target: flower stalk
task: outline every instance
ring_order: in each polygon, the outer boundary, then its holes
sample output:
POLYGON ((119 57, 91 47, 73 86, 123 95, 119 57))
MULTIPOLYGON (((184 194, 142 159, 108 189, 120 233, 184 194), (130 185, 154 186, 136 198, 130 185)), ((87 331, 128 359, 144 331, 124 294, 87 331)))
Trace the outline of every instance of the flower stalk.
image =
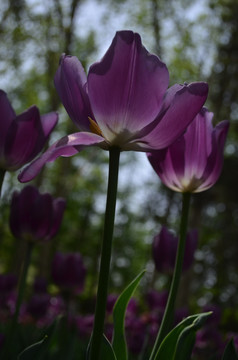
POLYGON ((90 347, 90 360, 98 360, 99 357, 104 326, 104 321, 106 309, 107 296, 108 288, 110 265, 114 225, 117 191, 118 177, 119 167, 120 149, 115 147, 114 147, 109 150, 109 172, 108 181, 107 198, 104 225, 104 231, 102 243, 101 258, 99 275, 97 297, 93 330, 90 347))
POLYGON ((182 211, 180 227, 180 234, 177 252, 176 257, 176 262, 171 285, 168 299, 166 307, 160 328, 149 360, 154 360, 161 343, 170 330, 173 324, 175 304, 181 275, 182 271, 186 240, 187 228, 189 212, 189 208, 191 195, 191 193, 183 193, 182 211))

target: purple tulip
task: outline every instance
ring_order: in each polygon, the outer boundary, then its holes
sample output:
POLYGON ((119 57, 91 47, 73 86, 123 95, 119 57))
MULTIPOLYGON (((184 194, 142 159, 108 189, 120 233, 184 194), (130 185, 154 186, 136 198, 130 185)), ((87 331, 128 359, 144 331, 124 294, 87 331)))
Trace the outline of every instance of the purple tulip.
POLYGON ((203 108, 188 127, 184 135, 166 149, 147 154, 151 164, 163 183, 171 189, 180 192, 189 192, 194 193, 203 191, 213 186, 220 176, 223 164, 223 154, 224 146, 229 126, 229 121, 221 121, 214 129, 212 123, 213 113, 209 112, 206 108, 203 108))
POLYGON ((222 335, 218 328, 219 327, 214 327, 204 326, 203 328, 199 330, 196 334, 196 340, 194 350, 194 354, 199 356, 199 358, 203 359, 212 358, 217 359, 221 359, 223 351, 225 346, 224 341, 222 337, 222 335))
MULTIPOLYGON (((166 272, 170 273, 173 272, 175 264, 176 254, 178 241, 178 237, 177 237, 165 227, 163 226, 159 234, 157 234, 154 238, 152 249, 153 257, 157 271, 162 272, 166 272)), ((186 243, 185 248, 185 252, 183 266, 183 270, 188 270, 191 266, 193 262, 194 257, 194 253, 196 249, 198 240, 198 234, 196 230, 191 230, 187 235, 186 243)))
POLYGON ((16 115, 4 91, 0 90, 0 108, 1 112, 0 127, 0 169, 7 170, 14 170, 18 169, 35 158, 36 155, 42 150, 48 139, 58 120, 58 115, 54 112, 40 116, 39 109, 34 105, 20 115, 16 115))
POLYGON ((38 319, 43 318, 46 316, 50 303, 50 295, 46 293, 40 293, 38 294, 34 294, 29 301, 27 305, 27 311, 33 318, 38 319))
POLYGON ((62 102, 72 120, 81 131, 64 137, 52 145, 45 153, 22 172, 19 177, 20 182, 27 182, 36 176, 46 162, 54 161, 58 156, 72 156, 86 146, 96 145, 106 150, 112 147, 118 147, 122 150, 149 151, 167 147, 180 136, 202 107, 207 97, 208 85, 202 82, 180 85, 176 84, 167 90, 169 82, 169 75, 166 65, 156 56, 149 53, 142 44, 139 34, 128 31, 121 31, 116 33, 112 43, 101 61, 93 64, 90 68, 87 77, 79 60, 74 56, 62 55, 59 67, 55 77, 55 85, 62 102))
POLYGON ((129 351, 134 354, 138 354, 141 352, 146 336, 147 325, 144 320, 143 317, 137 317, 131 317, 128 319, 126 319, 125 325, 126 333, 126 337, 129 351))
POLYGON ((16 238, 29 240, 30 241, 47 241, 54 237, 58 231, 61 223, 65 206, 65 200, 61 198, 57 198, 55 199, 48 193, 43 194, 39 193, 38 189, 32 186, 27 186, 20 192, 14 191, 11 204, 10 221, 10 227, 13 234, 16 238))
POLYGON ((89 314, 91 315, 79 316, 76 319, 76 324, 80 337, 82 337, 89 338, 92 332, 94 320, 94 315, 93 315, 89 314))
POLYGON ((148 305, 150 311, 155 312, 162 312, 163 314, 168 298, 168 294, 167 290, 166 290, 159 292, 155 290, 151 289, 146 293, 146 302, 148 305))
POLYGON ((51 298, 47 291, 47 283, 45 279, 40 277, 39 277, 35 279, 33 286, 33 290, 34 292, 32 296, 27 304, 26 308, 26 312, 31 315, 34 319, 40 319, 45 318, 46 315, 49 308, 51 298))
POLYGON ((10 273, 8 274, 0 274, 0 295, 8 293, 10 293, 16 289, 17 283, 17 276, 14 274, 10 273))
POLYGON ((191 229, 187 234, 185 249, 183 264, 183 269, 184 271, 188 270, 192 266, 194 259, 194 254, 197 248, 198 242, 198 231, 195 229, 191 229))
POLYGON ((33 287, 34 292, 39 294, 40 293, 46 293, 47 291, 47 282, 45 278, 41 277, 36 277, 34 282, 33 287))
POLYGON ((0 320, 2 323, 8 321, 10 317, 11 318, 14 313, 15 309, 17 293, 17 276, 13 274, 9 273, 10 274, 0 274, 0 320))
POLYGON ((184 319, 189 316, 189 309, 186 307, 181 307, 183 308, 179 308, 175 310, 174 326, 178 324, 184 319))
POLYGON ((63 254, 58 252, 54 257, 52 264, 52 277, 54 282, 60 287, 64 290, 74 291, 78 293, 82 291, 84 286, 86 271, 81 255, 78 253, 71 253, 63 254))

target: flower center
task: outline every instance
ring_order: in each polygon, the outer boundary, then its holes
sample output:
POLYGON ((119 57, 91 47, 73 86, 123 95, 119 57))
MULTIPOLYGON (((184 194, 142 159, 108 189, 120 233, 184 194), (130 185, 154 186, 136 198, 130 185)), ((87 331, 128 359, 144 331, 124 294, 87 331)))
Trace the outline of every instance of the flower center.
POLYGON ((203 180, 202 178, 199 179, 194 176, 190 179, 186 179, 186 178, 181 179, 181 183, 182 185, 183 191, 190 192, 195 192, 198 187, 202 184, 203 180))

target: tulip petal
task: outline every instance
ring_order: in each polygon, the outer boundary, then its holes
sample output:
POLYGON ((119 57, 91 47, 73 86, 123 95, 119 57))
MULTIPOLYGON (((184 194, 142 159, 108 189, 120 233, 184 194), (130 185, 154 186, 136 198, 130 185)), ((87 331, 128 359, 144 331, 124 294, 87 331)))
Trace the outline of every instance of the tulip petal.
POLYGON ((50 113, 46 113, 48 114, 41 115, 41 122, 42 128, 45 138, 47 138, 55 127, 58 121, 58 115, 56 112, 52 112, 50 113))
POLYGON ((227 135, 229 128, 229 121, 225 120, 217 125, 213 131, 212 136, 213 150, 207 161, 207 165, 203 173, 204 183, 198 188, 196 192, 199 192, 209 188, 217 181, 220 175, 223 165, 223 155, 224 147, 227 135))
POLYGON ((122 134, 126 137, 130 138, 133 134, 143 128, 153 120, 159 112, 164 94, 168 86, 169 76, 166 65, 160 61, 158 57, 149 53, 142 45, 140 36, 130 31, 122 31, 116 33, 111 45, 101 61, 92 65, 89 70, 88 81, 88 92, 93 112, 96 120, 103 134, 108 141, 113 143, 113 141, 118 134, 122 134))
MULTIPOLYGON (((180 142, 180 149, 178 149, 176 153, 176 157, 177 161, 171 155, 171 148, 173 145, 168 149, 159 150, 155 152, 147 154, 149 160, 152 166, 156 172, 159 176, 162 182, 171 189, 175 191, 182 191, 182 187, 180 181, 180 177, 182 177, 184 172, 184 158, 181 154, 183 149, 185 149, 185 144, 182 138, 180 142), (174 163, 176 167, 174 169, 174 163), (166 168, 166 171, 163 169, 166 168)), ((175 144, 178 145, 178 140, 175 144)))
POLYGON ((21 238, 24 233, 31 233, 30 229, 31 225, 29 220, 31 216, 34 205, 37 200, 39 193, 37 189, 29 185, 24 188, 20 193, 16 191, 13 193, 11 206, 10 219, 10 227, 13 234, 16 238, 21 238), (21 210, 24 209, 24 211, 21 210))
POLYGON ((89 131, 89 122, 88 117, 94 118, 91 109, 90 104, 86 90, 87 86, 87 80, 86 75, 82 66, 79 60, 74 56, 67 56, 63 54, 60 61, 60 65, 56 73, 54 81, 57 91, 64 106, 70 117, 78 127, 80 130, 89 131))
POLYGON ((105 140, 104 138, 98 135, 90 133, 84 132, 79 132, 66 136, 61 139, 57 141, 51 146, 50 146, 46 152, 33 162, 29 165, 19 174, 18 178, 20 182, 27 182, 33 179, 40 171, 45 164, 45 163, 54 161, 57 158, 61 156, 67 157, 72 156, 79 152, 86 146, 90 146, 98 144, 102 144, 105 140))
POLYGON ((53 212, 52 196, 48 193, 44 193, 46 194, 38 194, 38 196, 33 204, 31 213, 29 217, 30 232, 35 235, 34 236, 34 240, 38 240, 45 239, 47 236, 50 230, 52 220, 53 212), (38 210, 41 209, 40 211, 38 210))
POLYGON ((7 159, 8 168, 12 169, 21 167, 24 164, 32 160, 42 149, 47 140, 48 136, 57 122, 58 114, 48 114, 43 117, 44 126, 42 125, 39 111, 36 106, 33 106, 21 114, 17 116, 15 121, 11 125, 6 138, 5 154, 5 158, 7 159), (46 120, 50 120, 48 125, 44 124, 46 120))
POLYGON ((171 86, 166 95, 162 110, 157 119, 151 124, 141 131, 140 137, 140 142, 145 143, 145 148, 150 149, 162 149, 167 147, 175 141, 185 130, 188 125, 189 125, 200 110, 206 100, 208 91, 208 84, 202 82, 192 83, 188 85, 179 85, 180 89, 178 91, 178 85, 171 86), (142 136, 144 132, 146 135, 142 136))
POLYGON ((48 236, 50 239, 55 236, 55 235, 58 231, 59 227, 61 224, 66 203, 64 199, 62 198, 57 198, 53 200, 53 217, 51 227, 51 229, 48 235, 48 236))
POLYGON ((195 118, 190 125, 184 135, 185 143, 186 141, 185 162, 186 164, 184 176, 185 178, 192 179, 195 175, 197 179, 201 178, 206 167, 208 158, 212 151, 212 139, 211 134, 213 130, 212 121, 213 113, 209 112, 205 107, 200 112, 195 118))

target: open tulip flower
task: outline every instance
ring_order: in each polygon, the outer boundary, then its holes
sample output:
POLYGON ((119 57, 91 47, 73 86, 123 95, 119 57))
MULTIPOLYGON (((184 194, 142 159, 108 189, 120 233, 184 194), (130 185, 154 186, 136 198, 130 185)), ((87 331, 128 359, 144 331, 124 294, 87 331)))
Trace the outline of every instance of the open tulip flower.
POLYGON ((37 175, 46 162, 54 161, 58 156, 72 156, 86 146, 96 145, 106 150, 116 147, 122 150, 149 151, 167 147, 179 137, 199 111, 207 98, 208 88, 207 84, 202 82, 180 85, 176 84, 167 90, 169 82, 169 75, 166 65, 156 56, 148 52, 142 44, 139 34, 128 31, 118 31, 115 36, 110 46, 102 60, 92 65, 87 77, 79 60, 74 56, 62 55, 55 79, 55 85, 62 102, 72 120, 81 131, 64 137, 53 144, 41 157, 36 160, 20 174, 19 179, 23 183, 29 181, 37 175))
POLYGON ((172 190, 185 193, 185 192, 196 193, 203 191, 213 186, 220 176, 223 164, 223 154, 224 146, 229 126, 229 122, 225 120, 221 122, 213 128, 212 121, 213 113, 209 112, 206 108, 202 108, 193 121, 188 127, 186 132, 170 146, 166 149, 147 154, 151 164, 163 183, 172 190))
POLYGON ((31 106, 30 108, 19 115, 16 115, 4 91, 0 90, 0 109, 1 113, 0 122, 0 171, 10 171, 18 169, 35 158, 43 148, 47 141, 50 134, 57 123, 58 119, 57 113, 53 112, 40 116, 39 109, 35 106, 31 106))
POLYGON ((62 219, 65 207, 65 200, 62 198, 54 198, 48 193, 43 194, 39 193, 38 189, 32 186, 26 186, 21 192, 15 191, 12 198, 10 216, 10 228, 14 236, 18 239, 24 239, 30 241, 47 241, 54 237, 58 231, 61 224, 62 219))

